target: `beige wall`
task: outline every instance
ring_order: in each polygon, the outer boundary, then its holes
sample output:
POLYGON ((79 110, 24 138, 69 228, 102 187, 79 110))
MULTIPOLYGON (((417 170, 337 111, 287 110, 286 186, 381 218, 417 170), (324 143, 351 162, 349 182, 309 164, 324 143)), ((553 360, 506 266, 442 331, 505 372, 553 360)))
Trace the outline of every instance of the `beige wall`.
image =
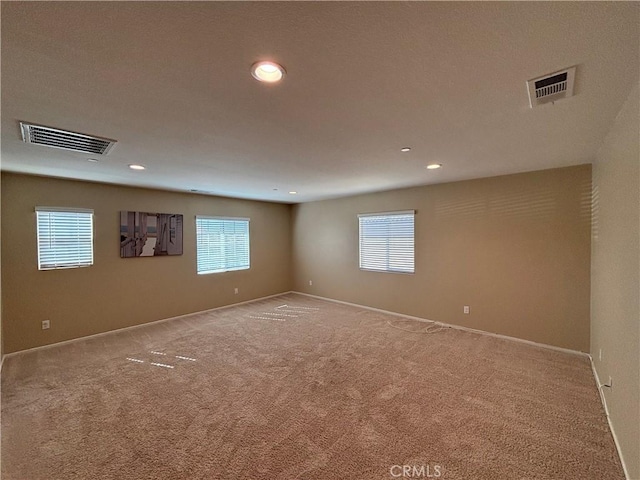
POLYGON ((593 168, 594 195, 593 200, 592 301, 591 353, 601 382, 607 382, 611 375, 613 381, 612 389, 603 388, 612 425, 618 439, 630 479, 640 479, 640 250, 640 153, 639 90, 636 86, 621 111, 600 152, 593 168))
POLYGON ((589 345, 590 166, 582 166, 393 191, 300 205, 290 206, 3 173, 2 178, 2 265, 5 350, 10 352, 291 290, 304 292, 587 352, 589 345), (41 272, 37 270, 34 206, 40 205, 94 208, 96 219, 95 265, 90 268, 41 272), (416 209, 416 275, 365 272, 358 269, 357 213, 416 209), (251 216, 252 270, 209 275, 195 275, 194 218, 196 214, 251 216), (119 210, 159 211, 185 214, 185 254, 178 257, 120 259, 118 245, 119 210), (42 332, 39 322, 50 318, 53 328, 42 332), (462 305, 471 305, 471 315, 462 314, 462 305), (240 289, 240 295, 233 295, 234 286, 240 289))
POLYGON ((478 329, 585 352, 589 351, 590 237, 591 166, 581 166, 399 190, 297 205, 293 210, 293 240, 294 290, 462 326, 478 329), (416 273, 412 275, 381 273, 358 270, 358 213, 416 209, 416 273), (470 305, 471 314, 463 315, 463 305, 470 305))
MULTIPOLYGON (((2 284, 1 277, 2 279, 1 258, 1 253, 0 256, 0 362, 4 355, 4 340, 2 334, 3 330, 2 315, 2 284)), ((0 184, 0 220, 1 218, 1 207, 2 203, 1 198, 1 181, 0 184)), ((1 227, 0 229, 0 252, 1 250, 1 227)), ((1 226, 1 220, 0 223, 1 226)))
POLYGON ((2 289, 5 353, 57 342, 287 291, 291 290, 290 239, 290 206, 276 204, 55 179, 2 173, 2 203, 2 289), (86 268, 38 272, 34 206, 91 207, 95 212, 94 266, 86 268), (203 275, 196 275, 195 234, 195 214, 250 217, 251 251, 251 269, 242 271, 203 275), (184 214, 184 252, 182 256, 121 259, 119 249, 119 213, 120 209, 184 214), (51 319, 51 329, 43 331, 40 326, 43 319, 51 319), (239 295, 234 294, 234 287, 239 287, 239 295))

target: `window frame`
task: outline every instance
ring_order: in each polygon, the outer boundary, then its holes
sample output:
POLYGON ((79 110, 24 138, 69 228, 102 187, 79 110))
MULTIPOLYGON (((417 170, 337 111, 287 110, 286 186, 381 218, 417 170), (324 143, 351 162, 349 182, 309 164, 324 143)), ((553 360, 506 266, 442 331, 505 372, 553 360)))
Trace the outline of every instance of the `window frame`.
MULTIPOLYGON (((250 218, 242 217, 211 216, 203 215, 196 215, 195 219, 196 239, 196 274, 201 275, 247 270, 251 268, 251 239, 250 218), (222 222, 246 222, 246 262, 236 264, 228 267, 228 252, 225 252, 225 266, 221 268, 200 270, 200 257, 201 253, 199 232, 201 227, 198 221, 205 220, 210 220, 222 222)), ((226 245, 222 243, 220 245, 223 249, 226 245)), ((234 255, 237 257, 238 253, 234 251, 234 255)), ((210 261, 209 263, 214 263, 210 261)))
POLYGON ((94 245, 95 233, 94 210, 82 208, 35 206, 36 220, 36 232, 37 262, 39 271, 72 269, 89 267, 94 265, 94 245), (58 260, 54 257, 68 257, 73 247, 65 247, 59 246, 57 250, 52 243, 56 234, 55 227, 51 222, 54 214, 60 214, 56 221, 61 222, 65 215, 74 214, 81 215, 83 220, 89 219, 89 229, 90 238, 83 238, 86 234, 86 224, 82 231, 79 225, 75 233, 77 256, 71 260, 58 260), (43 247, 48 237, 50 248, 54 253, 49 253, 43 247), (79 249, 89 249, 89 255, 80 255, 79 249), (48 226, 42 224, 47 215, 48 226), (43 239, 43 233, 47 234, 43 239))
POLYGON ((359 257, 359 269, 362 271, 388 273, 402 274, 411 275, 415 274, 415 210, 401 210, 403 211, 382 212, 358 214, 358 235, 359 257), (411 243, 403 246, 402 242, 394 248, 389 241, 398 240, 408 237, 405 235, 394 235, 391 231, 385 236, 379 237, 386 240, 386 254, 380 257, 375 257, 372 251, 373 246, 368 246, 364 245, 367 239, 371 239, 371 235, 363 237, 363 220, 375 218, 388 219, 394 217, 411 217, 411 243), (392 268, 392 255, 397 256, 396 261, 400 260, 403 261, 402 256, 410 253, 410 258, 407 262, 407 268, 392 268), (378 260, 373 264, 366 260, 378 260), (376 267, 375 263, 385 266, 376 267), (369 252, 365 251, 369 248, 369 252))

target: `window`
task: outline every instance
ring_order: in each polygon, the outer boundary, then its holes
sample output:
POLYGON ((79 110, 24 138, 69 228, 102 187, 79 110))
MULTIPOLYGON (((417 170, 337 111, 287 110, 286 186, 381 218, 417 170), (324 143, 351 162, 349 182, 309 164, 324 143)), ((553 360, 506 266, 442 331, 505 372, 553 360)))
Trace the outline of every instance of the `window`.
POLYGON ((360 269, 367 270, 403 273, 414 273, 414 211, 397 212, 359 215, 359 239, 360 269))
POLYGON ((38 270, 44 270, 85 267, 93 264, 93 210, 44 207, 36 207, 37 228, 38 270))
POLYGON ((250 268, 249 235, 249 219, 242 218, 208 217, 196 216, 197 263, 197 274, 203 274, 248 269, 250 268))

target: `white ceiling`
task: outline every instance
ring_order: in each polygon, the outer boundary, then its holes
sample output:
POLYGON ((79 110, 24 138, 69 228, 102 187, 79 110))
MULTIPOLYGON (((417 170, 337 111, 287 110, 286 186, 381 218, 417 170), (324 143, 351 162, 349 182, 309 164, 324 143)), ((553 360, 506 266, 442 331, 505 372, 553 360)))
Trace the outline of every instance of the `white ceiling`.
POLYGON ((442 2, 6 2, 2 3, 2 170, 176 190, 199 190, 226 196, 294 203, 360 193, 580 164, 591 162, 639 74, 639 2, 446 3, 442 2), (119 142, 98 164, 86 161, 90 156, 22 143, 19 120, 115 139, 119 142), (575 97, 530 110, 525 81, 577 64, 575 97), (255 61, 269 58, 284 65, 288 74, 280 85, 264 85, 253 79, 248 69, 255 61), (136 173, 126 165, 141 162, 148 170, 136 173), (426 163, 443 163, 441 170, 426 171, 426 163), (405 145, 413 148, 408 154, 399 152, 405 145))

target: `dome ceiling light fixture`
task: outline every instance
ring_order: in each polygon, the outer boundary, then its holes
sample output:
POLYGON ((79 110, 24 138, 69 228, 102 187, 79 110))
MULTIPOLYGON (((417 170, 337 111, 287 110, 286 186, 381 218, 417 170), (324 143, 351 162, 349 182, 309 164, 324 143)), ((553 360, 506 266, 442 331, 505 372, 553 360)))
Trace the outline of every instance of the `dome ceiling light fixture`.
POLYGON ((276 83, 283 79, 286 72, 283 66, 271 61, 261 61, 253 64, 251 68, 251 74, 256 80, 267 83, 276 83))

